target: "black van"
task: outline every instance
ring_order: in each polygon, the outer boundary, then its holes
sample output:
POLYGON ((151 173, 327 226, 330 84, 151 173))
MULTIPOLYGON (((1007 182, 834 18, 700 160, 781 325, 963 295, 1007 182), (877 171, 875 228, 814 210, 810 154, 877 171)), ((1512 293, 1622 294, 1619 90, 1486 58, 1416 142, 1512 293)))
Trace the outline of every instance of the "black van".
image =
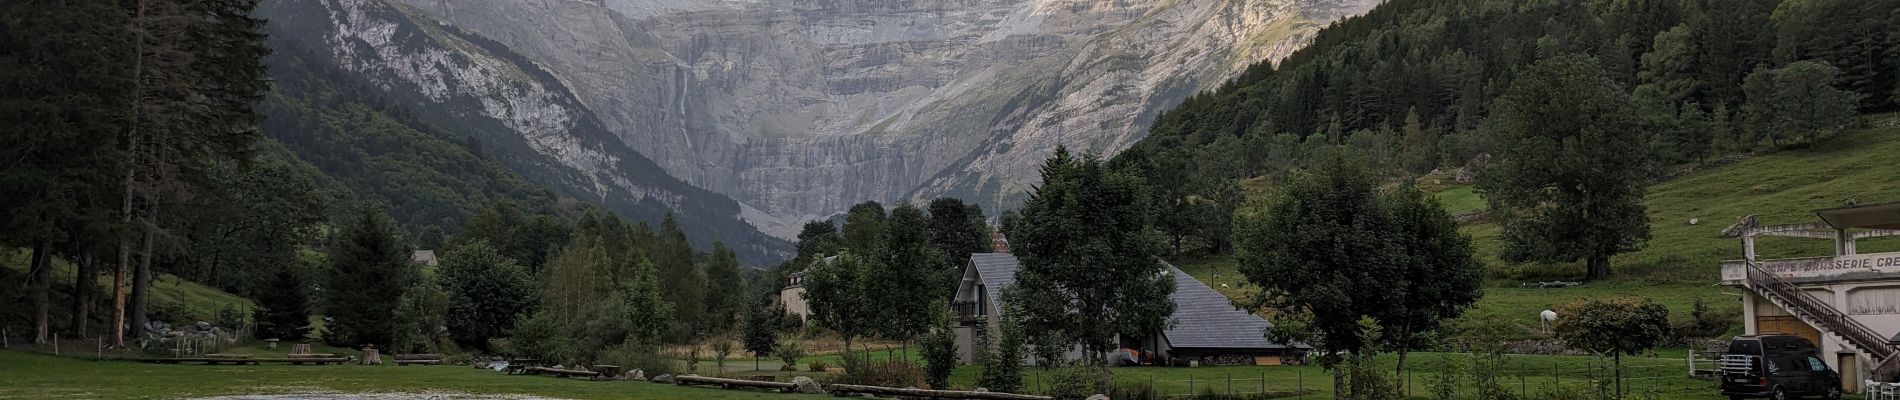
POLYGON ((1731 399, 1766 398, 1781 400, 1805 397, 1816 397, 1832 400, 1840 399, 1842 392, 1839 374, 1827 366, 1816 346, 1805 338, 1789 335, 1735 336, 1721 362, 1722 376, 1721 393, 1731 399))

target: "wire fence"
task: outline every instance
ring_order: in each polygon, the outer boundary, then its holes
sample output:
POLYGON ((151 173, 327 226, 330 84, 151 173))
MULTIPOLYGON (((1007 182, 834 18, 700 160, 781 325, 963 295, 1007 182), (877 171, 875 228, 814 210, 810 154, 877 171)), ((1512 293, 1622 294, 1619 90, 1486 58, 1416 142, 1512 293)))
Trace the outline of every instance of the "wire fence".
MULTIPOLYGON (((1246 368, 1244 372, 1189 372, 1182 376, 1174 372, 1118 372, 1117 384, 1121 386, 1145 385, 1155 398, 1174 398, 1198 396, 1210 393, 1228 396, 1265 396, 1295 398, 1321 398, 1332 390, 1332 373, 1312 368, 1284 367, 1293 371, 1290 377, 1279 367, 1246 368)), ((1529 398, 1530 394, 1559 388, 1588 389, 1616 384, 1617 370, 1613 365, 1576 366, 1572 363, 1553 362, 1546 368, 1518 362, 1493 372, 1498 388, 1529 398)), ((1688 379, 1678 371, 1684 367, 1677 365, 1655 364, 1651 365, 1626 365, 1622 367, 1622 390, 1631 393, 1661 389, 1675 380, 1688 379)), ((1390 381, 1405 397, 1430 395, 1431 381, 1441 373, 1411 366, 1403 378, 1390 381)), ((1472 391, 1473 375, 1460 373, 1458 388, 1472 391)), ((1039 392, 1045 387, 1040 376, 1032 376, 1031 386, 1039 392)), ((1387 371, 1387 379, 1395 378, 1387 371)))

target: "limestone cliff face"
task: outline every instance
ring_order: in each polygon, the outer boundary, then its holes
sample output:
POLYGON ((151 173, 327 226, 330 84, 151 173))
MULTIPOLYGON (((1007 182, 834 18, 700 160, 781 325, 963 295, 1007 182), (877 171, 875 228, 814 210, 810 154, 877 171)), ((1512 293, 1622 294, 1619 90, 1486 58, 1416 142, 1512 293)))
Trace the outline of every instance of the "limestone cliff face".
POLYGON ((455 28, 497 41, 548 72, 619 141, 688 183, 731 196, 744 204, 746 220, 777 235, 791 235, 799 221, 831 215, 860 200, 898 201, 925 196, 954 195, 996 206, 1014 206, 1011 195, 1032 184, 1041 158, 1058 144, 1110 154, 1139 140, 1152 116, 1196 91, 1212 87, 1250 63, 1278 58, 1305 43, 1321 24, 1369 8, 1376 0, 395 0, 455 28))
POLYGON ((484 142, 496 158, 520 174, 550 188, 562 196, 590 200, 633 220, 657 224, 668 213, 674 214, 696 246, 708 249, 714 239, 728 243, 746 262, 762 266, 787 257, 788 242, 764 235, 743 220, 746 210, 728 197, 696 187, 672 176, 605 127, 567 82, 505 45, 420 14, 413 8, 386 0, 273 0, 262 3, 258 12, 271 21, 273 46, 295 46, 330 55, 326 63, 385 90, 388 99, 453 134, 484 142))

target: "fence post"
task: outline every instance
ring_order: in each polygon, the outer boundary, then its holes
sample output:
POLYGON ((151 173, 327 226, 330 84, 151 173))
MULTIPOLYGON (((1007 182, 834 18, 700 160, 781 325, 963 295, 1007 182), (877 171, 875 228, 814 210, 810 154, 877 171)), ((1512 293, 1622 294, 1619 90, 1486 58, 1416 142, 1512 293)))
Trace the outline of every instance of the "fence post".
POLYGON ((1522 398, 1528 398, 1528 388, 1526 376, 1527 374, 1526 367, 1520 365, 1520 371, 1519 375, 1521 388, 1521 393, 1522 398))
POLYGON ((1232 373, 1228 371, 1227 376, 1226 391, 1229 396, 1233 396, 1232 381, 1232 373))
POLYGON ((57 356, 60 355, 59 338, 59 333, 54 333, 52 342, 53 346, 53 354, 57 356))
POLYGON ((96 357, 103 359, 103 337, 97 337, 96 340, 96 357))
POLYGON ((1196 392, 1194 391, 1195 385, 1195 381, 1194 374, 1190 372, 1189 378, 1190 376, 1190 384, 1188 392, 1188 395, 1192 396, 1196 392))
POLYGON ((1303 373, 1303 369, 1296 370, 1297 388, 1298 394, 1299 392, 1298 398, 1303 399, 1304 397, 1303 373))
POLYGON ((1266 382, 1265 373, 1263 370, 1260 374, 1260 390, 1263 397, 1264 397, 1267 391, 1266 388, 1266 382))

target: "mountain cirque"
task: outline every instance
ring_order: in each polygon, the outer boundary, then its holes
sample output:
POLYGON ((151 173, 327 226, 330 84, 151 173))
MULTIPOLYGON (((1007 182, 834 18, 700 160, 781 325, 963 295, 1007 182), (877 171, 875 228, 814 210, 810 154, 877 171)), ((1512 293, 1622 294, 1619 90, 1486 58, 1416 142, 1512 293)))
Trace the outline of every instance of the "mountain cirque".
POLYGON ((942 195, 960 196, 991 207, 1012 206, 1035 178, 1036 165, 1057 145, 1104 153, 1118 152, 1143 137, 1151 117, 1193 93, 1214 86, 1253 63, 1281 58, 1309 41, 1322 24, 1369 9, 1377 0, 544 0, 395 0, 440 21, 497 41, 552 74, 622 142, 688 183, 733 197, 746 207, 745 218, 768 233, 789 237, 803 220, 829 216, 860 200, 899 201, 942 195))

